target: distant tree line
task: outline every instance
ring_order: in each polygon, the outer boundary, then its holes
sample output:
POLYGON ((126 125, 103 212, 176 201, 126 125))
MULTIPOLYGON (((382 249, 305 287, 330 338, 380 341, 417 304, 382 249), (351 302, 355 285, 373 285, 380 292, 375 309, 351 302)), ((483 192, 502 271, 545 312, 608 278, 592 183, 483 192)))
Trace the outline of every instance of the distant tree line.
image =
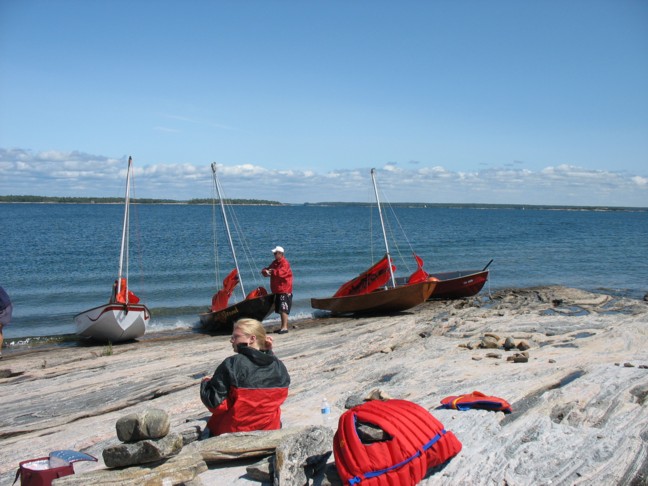
MULTIPOLYGON (((542 205, 506 204, 472 203, 392 203, 388 204, 393 207, 424 208, 462 208, 485 209, 518 209, 523 210, 527 209, 532 210, 589 210, 612 211, 643 211, 648 210, 648 208, 628 207, 592 206, 542 205)), ((376 203, 364 202, 322 202, 318 203, 305 203, 304 206, 372 206, 376 203)))
MULTIPOLYGON (((459 208, 492 209, 567 210, 634 211, 648 211, 648 208, 626 207, 592 206, 533 205, 511 204, 452 203, 389 203, 394 207, 425 208, 459 208)), ((106 197, 53 197, 22 195, 10 195, 8 196, 0 196, 0 203, 61 203, 94 204, 108 204, 123 203, 124 198, 106 197)), ((203 205, 218 204, 221 202, 205 198, 199 198, 183 201, 167 199, 137 198, 130 201, 137 204, 180 204, 203 205)), ((276 201, 252 199, 234 199, 226 200, 226 204, 239 205, 260 205, 285 206, 286 204, 276 201)), ((362 202, 321 202, 317 203, 304 203, 303 206, 371 206, 376 203, 362 202)))
MULTIPOLYGON (((280 202, 276 201, 263 200, 253 199, 230 199, 225 200, 225 204, 242 205, 270 205, 283 206, 284 204, 280 202)), ((187 204, 212 204, 213 202, 220 205, 220 200, 204 199, 192 199, 188 201, 187 200, 187 204)))
MULTIPOLYGON (((65 203, 88 204, 105 204, 124 203, 124 198, 108 197, 54 197, 23 195, 11 195, 7 196, 0 196, 0 202, 11 203, 65 203)), ((192 199, 188 201, 182 201, 167 199, 139 198, 132 198, 131 202, 137 204, 212 204, 212 199, 192 199)), ((228 200, 226 204, 245 205, 284 205, 276 201, 271 201, 251 199, 235 199, 233 200, 228 200)))

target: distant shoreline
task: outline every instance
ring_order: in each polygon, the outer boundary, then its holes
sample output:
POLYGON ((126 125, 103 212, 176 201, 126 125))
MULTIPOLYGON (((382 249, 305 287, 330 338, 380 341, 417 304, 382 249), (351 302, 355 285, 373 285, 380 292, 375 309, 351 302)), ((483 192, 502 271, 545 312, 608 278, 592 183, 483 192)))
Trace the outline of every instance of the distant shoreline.
MULTIPOLYGON (((424 203, 401 202, 389 204, 394 207, 425 208, 485 209, 549 210, 592 211, 632 211, 644 212, 648 211, 648 207, 606 206, 587 206, 511 204, 471 203, 424 203)), ((123 198, 91 197, 57 197, 35 196, 0 196, 0 203, 23 204, 123 204, 123 198)), ((276 201, 249 199, 234 199, 227 200, 227 204, 236 205, 259 206, 274 206, 289 207, 293 206, 320 207, 339 207, 370 206, 374 203, 360 202, 350 202, 284 203, 276 201)), ((206 199, 195 199, 184 201, 162 199, 136 198, 131 200, 132 204, 185 205, 212 205, 213 201, 206 199)))

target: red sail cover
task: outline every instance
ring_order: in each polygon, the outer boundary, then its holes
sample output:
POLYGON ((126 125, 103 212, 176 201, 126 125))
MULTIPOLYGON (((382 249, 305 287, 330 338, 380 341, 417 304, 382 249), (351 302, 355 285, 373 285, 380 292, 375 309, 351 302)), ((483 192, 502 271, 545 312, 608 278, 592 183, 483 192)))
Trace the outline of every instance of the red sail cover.
POLYGON ((408 284, 412 284, 427 281, 429 276, 428 273, 423 270, 423 260, 418 256, 414 254, 414 256, 417 262, 418 267, 416 271, 412 273, 408 280, 408 284))
POLYGON ((234 289, 239 282, 238 272, 235 268, 223 281, 223 287, 213 296, 212 300, 211 311, 214 312, 221 310, 227 307, 228 302, 234 289))
MULTIPOLYGON (((342 285, 334 295, 333 297, 340 297, 345 296, 366 294, 386 285, 390 277, 387 255, 370 268, 355 278, 342 285)), ((392 269, 395 271, 396 267, 392 265, 392 269)))
POLYGON ((128 289, 127 285, 127 281, 125 278, 121 278, 121 281, 119 287, 119 292, 117 292, 118 281, 116 280, 114 284, 114 288, 113 292, 115 293, 114 298, 114 302, 125 304, 127 303, 136 304, 141 300, 135 294, 128 289))

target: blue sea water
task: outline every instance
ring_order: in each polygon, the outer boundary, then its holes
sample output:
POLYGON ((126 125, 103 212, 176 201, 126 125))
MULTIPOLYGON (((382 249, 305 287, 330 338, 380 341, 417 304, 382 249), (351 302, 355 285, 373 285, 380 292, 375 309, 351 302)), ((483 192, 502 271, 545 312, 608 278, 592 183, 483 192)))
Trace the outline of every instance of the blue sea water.
MULTIPOLYGON (((504 288, 555 284, 640 298, 648 291, 648 210, 616 210, 612 211, 503 208, 491 209, 434 207, 393 207, 397 219, 384 215, 394 239, 390 238, 392 256, 404 255, 404 263, 396 259, 399 276, 416 270, 411 248, 424 259, 427 272, 480 269, 492 259, 490 279, 482 293, 504 288)), ((5 328, 6 345, 19 346, 29 337, 74 334, 73 315, 107 301, 118 270, 123 206, 100 204, 0 204, 0 224, 3 228, 0 282, 14 302, 13 322, 5 328)), ((294 301, 291 319, 311 317, 310 298, 330 296, 345 281, 357 275, 385 253, 376 209, 362 206, 235 206, 229 216, 246 292, 269 282, 260 275, 260 269, 272 261, 271 248, 283 245, 294 272, 294 301), (237 228, 245 238, 239 241, 237 228)), ((205 311, 218 284, 233 266, 218 207, 207 205, 132 205, 129 267, 130 287, 153 312, 149 332, 176 329, 198 329, 198 313, 205 311), (220 260, 217 279, 215 256, 220 260)))

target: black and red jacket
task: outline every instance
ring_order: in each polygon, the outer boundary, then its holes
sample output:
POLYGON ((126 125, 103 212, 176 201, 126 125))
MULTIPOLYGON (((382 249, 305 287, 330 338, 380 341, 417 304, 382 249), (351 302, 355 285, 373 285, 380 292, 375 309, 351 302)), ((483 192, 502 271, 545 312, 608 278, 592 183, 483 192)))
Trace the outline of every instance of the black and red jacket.
POLYGON ((211 379, 206 378, 202 381, 200 393, 203 404, 213 413, 207 425, 213 436, 231 432, 263 430, 275 430, 281 428, 280 407, 287 397, 290 378, 285 366, 270 350, 262 351, 245 346, 239 353, 227 358, 219 365, 211 379))

